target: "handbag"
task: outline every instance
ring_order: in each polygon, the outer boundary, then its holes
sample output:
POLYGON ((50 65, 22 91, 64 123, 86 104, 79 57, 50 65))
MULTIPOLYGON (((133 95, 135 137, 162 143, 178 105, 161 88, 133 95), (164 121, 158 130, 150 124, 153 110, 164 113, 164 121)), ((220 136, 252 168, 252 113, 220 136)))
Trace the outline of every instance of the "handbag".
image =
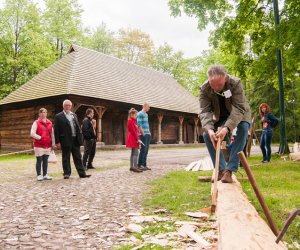
POLYGON ((57 163, 57 157, 53 149, 50 153, 48 160, 48 163, 57 163))

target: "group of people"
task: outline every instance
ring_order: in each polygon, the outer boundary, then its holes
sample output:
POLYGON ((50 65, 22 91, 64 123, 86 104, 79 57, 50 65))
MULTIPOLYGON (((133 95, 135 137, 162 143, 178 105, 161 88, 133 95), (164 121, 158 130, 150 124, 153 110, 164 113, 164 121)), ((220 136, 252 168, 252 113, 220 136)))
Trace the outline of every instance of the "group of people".
POLYGON ((63 111, 55 115, 55 122, 53 126, 51 121, 47 119, 47 111, 44 107, 39 110, 39 117, 33 124, 31 130, 31 136, 34 140, 34 150, 36 158, 36 166, 37 180, 40 181, 53 179, 47 174, 48 164, 48 159, 51 152, 54 148, 61 149, 62 153, 62 163, 64 179, 69 179, 71 174, 71 163, 70 159, 71 153, 77 171, 80 178, 88 178, 92 175, 86 173, 87 168, 93 168, 92 162, 95 155, 96 143, 95 121, 93 119, 93 110, 89 109, 86 112, 86 117, 83 121, 82 129, 75 113, 71 112, 72 106, 72 102, 66 99, 63 103, 63 111), (85 146, 84 156, 83 159, 79 148, 82 145, 84 140, 85 146), (41 172, 41 168, 43 169, 43 173, 41 172))
POLYGON ((147 102, 143 106, 142 110, 138 112, 136 109, 132 108, 129 110, 128 123, 127 122, 128 127, 128 131, 126 143, 126 148, 131 148, 130 163, 130 171, 137 172, 141 172, 152 169, 147 166, 147 157, 150 143, 151 139, 151 135, 149 125, 148 116, 147 112, 150 110, 150 106, 147 102))
MULTIPOLYGON (((221 141, 227 138, 234 129, 236 129, 236 135, 230 151, 229 159, 225 161, 224 155, 220 152, 220 169, 218 179, 225 183, 232 183, 232 173, 237 171, 239 166, 239 159, 237 153, 244 150, 248 137, 248 132, 251 122, 251 111, 242 86, 241 80, 233 76, 227 74, 222 65, 214 65, 209 68, 207 73, 208 79, 200 88, 199 96, 200 108, 200 117, 202 128, 206 131, 202 134, 210 156, 213 162, 215 162, 216 154, 216 143, 219 137, 221 141)), ((70 155, 72 154, 74 163, 77 171, 80 178, 87 178, 91 176, 85 172, 95 167, 92 164, 96 150, 96 121, 93 119, 94 115, 94 110, 89 107, 86 111, 86 115, 80 127, 76 114, 71 112, 72 104, 70 100, 63 101, 63 111, 59 113, 55 116, 55 124, 53 128, 51 121, 47 119, 47 110, 42 107, 39 111, 39 117, 33 124, 31 130, 31 135, 34 139, 34 150, 36 158, 36 164, 37 180, 51 180, 51 178, 47 173, 48 158, 51 152, 55 147, 62 150, 62 163, 64 175, 64 179, 69 179, 71 172, 70 155), (84 154, 81 158, 80 148, 84 143, 84 154), (41 165, 43 170, 43 176, 41 173, 41 165)), ((126 144, 126 148, 131 148, 130 163, 130 171, 139 173, 147 170, 151 170, 147 165, 147 158, 151 136, 147 112, 150 110, 150 105, 145 103, 141 111, 131 108, 128 113, 128 130, 126 144)), ((259 113, 261 117, 262 127, 262 132, 260 144, 263 156, 262 163, 268 163, 271 158, 271 149, 270 145, 273 133, 273 129, 278 122, 277 118, 271 114, 269 105, 262 103, 259 108, 259 113)))

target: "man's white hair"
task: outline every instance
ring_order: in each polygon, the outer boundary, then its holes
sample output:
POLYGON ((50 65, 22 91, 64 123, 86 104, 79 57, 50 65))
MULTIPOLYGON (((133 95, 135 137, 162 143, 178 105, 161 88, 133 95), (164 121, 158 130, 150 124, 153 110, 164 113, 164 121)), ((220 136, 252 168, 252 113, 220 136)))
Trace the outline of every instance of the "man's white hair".
POLYGON ((63 107, 64 107, 66 103, 71 103, 72 106, 72 102, 69 100, 67 99, 63 101, 63 107))
POLYGON ((211 66, 210 66, 207 72, 207 73, 208 78, 214 78, 218 76, 226 76, 227 74, 225 69, 223 65, 213 65, 211 66))

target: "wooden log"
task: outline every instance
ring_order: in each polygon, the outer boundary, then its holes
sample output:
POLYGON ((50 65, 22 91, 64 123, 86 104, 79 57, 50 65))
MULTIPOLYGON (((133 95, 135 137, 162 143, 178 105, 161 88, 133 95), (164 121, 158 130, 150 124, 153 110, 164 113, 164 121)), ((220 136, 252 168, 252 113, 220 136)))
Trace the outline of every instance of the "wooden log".
POLYGON ((282 242, 278 244, 275 243, 276 237, 263 219, 259 215, 255 208, 250 203, 243 191, 240 184, 234 175, 233 177, 234 183, 230 184, 218 182, 218 191, 217 204, 218 204, 216 213, 217 217, 219 231, 218 250, 251 250, 256 249, 287 250, 287 247, 282 242))

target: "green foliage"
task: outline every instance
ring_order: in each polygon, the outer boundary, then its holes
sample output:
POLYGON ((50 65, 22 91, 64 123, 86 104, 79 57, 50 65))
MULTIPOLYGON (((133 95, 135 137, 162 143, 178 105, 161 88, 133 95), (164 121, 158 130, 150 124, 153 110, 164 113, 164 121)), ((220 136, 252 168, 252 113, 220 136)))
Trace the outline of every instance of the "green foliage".
POLYGON ((43 34, 43 29, 41 19, 39 13, 40 11, 35 4, 28 0, 16 0, 18 1, 6 0, 4 9, 0 10, 0 75, 0 98, 6 95, 11 91, 18 87, 54 61, 50 46, 45 38, 43 34))
MULTIPOLYGON (((295 126, 299 128, 299 119, 297 115, 300 111, 300 106, 296 104, 300 95, 299 87, 300 55, 300 36, 298 30, 300 19, 299 11, 300 0, 281 1, 281 23, 278 28, 279 34, 279 38, 276 34, 276 30, 274 26, 273 1, 269 0, 239 0, 233 1, 225 0, 209 1, 205 0, 197 1, 188 0, 184 1, 176 0, 169 0, 169 4, 171 12, 174 16, 179 16, 182 10, 188 15, 197 17, 199 24, 199 29, 203 29, 210 23, 215 24, 215 29, 211 32, 210 43, 213 48, 209 51, 204 53, 202 59, 202 67, 199 73, 201 80, 205 79, 205 71, 210 64, 223 64, 227 67, 229 74, 236 75, 242 79, 254 115, 256 115, 260 103, 265 102, 269 103, 274 114, 279 116, 279 103, 278 80, 276 52, 276 47, 283 50, 284 71, 286 110, 286 118, 287 128, 295 126), (296 115, 294 120, 294 110, 296 115), (215 13, 219 13, 216 17, 215 13)), ((287 129, 288 140, 299 140, 299 135, 295 136, 294 129, 287 129)), ((199 88, 196 85, 194 89, 199 88)))
POLYGON ((116 48, 116 52, 115 54, 117 57, 133 63, 142 65, 147 66, 151 64, 153 53, 154 44, 152 40, 149 35, 145 33, 140 30, 136 29, 126 28, 128 29, 120 29, 117 36, 115 40, 116 48))
POLYGON ((100 52, 106 54, 113 54, 116 48, 115 47, 115 43, 114 32, 111 31, 107 29, 106 23, 102 23, 101 25, 97 27, 93 32, 89 31, 89 33, 85 38, 83 42, 84 46, 100 52))
POLYGON ((45 0, 46 8, 44 15, 44 20, 46 28, 46 32, 52 45, 56 55, 58 59, 62 57, 63 53, 67 51, 72 43, 78 40, 82 36, 81 23, 81 16, 82 10, 78 3, 78 0, 45 0))

